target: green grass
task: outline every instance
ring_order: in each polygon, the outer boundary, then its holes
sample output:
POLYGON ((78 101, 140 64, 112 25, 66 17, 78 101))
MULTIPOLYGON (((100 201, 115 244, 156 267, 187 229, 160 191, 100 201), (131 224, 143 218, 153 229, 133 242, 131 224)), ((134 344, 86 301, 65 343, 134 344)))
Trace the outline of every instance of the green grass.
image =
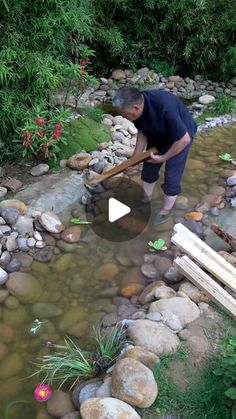
POLYGON ((204 123, 206 118, 209 117, 215 117, 226 114, 236 114, 236 99, 232 98, 232 97, 225 94, 223 94, 218 97, 215 100, 200 116, 196 118, 196 122, 199 124, 203 124, 204 123))
POLYGON ((108 142, 110 139, 110 134, 109 136, 110 128, 106 126, 95 121, 91 118, 87 116, 84 116, 72 121, 67 124, 65 136, 67 139, 68 145, 62 145, 58 157, 57 164, 53 161, 48 162, 50 168, 55 168, 59 166, 59 161, 63 159, 67 159, 73 155, 83 150, 88 152, 94 150, 98 149, 98 144, 102 142, 108 142))

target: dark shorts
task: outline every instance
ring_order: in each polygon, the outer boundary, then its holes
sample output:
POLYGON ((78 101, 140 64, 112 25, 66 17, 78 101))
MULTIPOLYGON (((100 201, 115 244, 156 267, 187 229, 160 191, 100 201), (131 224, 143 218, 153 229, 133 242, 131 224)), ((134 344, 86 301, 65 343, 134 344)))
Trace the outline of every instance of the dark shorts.
MULTIPOLYGON (((189 150, 192 144, 192 140, 191 143, 188 145, 178 154, 169 159, 165 164, 164 182, 161 186, 165 194, 169 196, 173 196, 178 195, 181 191, 181 180, 185 167, 188 155, 189 150)), ((159 176, 160 169, 163 164, 155 164, 144 162, 141 177, 143 181, 148 183, 152 183, 158 180, 159 176)), ((148 144, 147 149, 154 145, 148 144)), ((160 154, 164 154, 164 152, 159 152, 160 154)))

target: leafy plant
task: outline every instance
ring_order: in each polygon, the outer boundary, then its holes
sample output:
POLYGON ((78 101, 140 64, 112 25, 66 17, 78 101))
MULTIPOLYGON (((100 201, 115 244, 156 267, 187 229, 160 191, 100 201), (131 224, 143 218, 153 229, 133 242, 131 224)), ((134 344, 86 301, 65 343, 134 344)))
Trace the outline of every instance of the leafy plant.
POLYGON ((232 161, 233 160, 232 156, 228 153, 223 153, 225 154, 219 155, 219 158, 224 161, 232 161))
POLYGON ((161 250, 163 251, 167 249, 166 243, 165 240, 160 238, 160 239, 157 240, 153 242, 151 241, 148 242, 149 247, 155 250, 161 250))
POLYGON ((223 342, 222 347, 222 360, 218 368, 213 371, 216 376, 222 377, 224 383, 228 388, 224 393, 227 397, 233 401, 233 413, 236 409, 236 338, 230 338, 223 342))
POLYGON ((63 136, 64 126, 69 115, 69 111, 62 108, 53 112, 41 111, 35 108, 36 116, 33 120, 31 119, 27 120, 20 131, 21 135, 21 140, 16 140, 20 145, 23 157, 33 155, 37 160, 49 158, 57 159, 57 155, 60 151, 60 144, 67 144, 66 138, 63 136))
POLYGON ((218 114, 236 113, 236 100, 232 97, 228 95, 224 94, 219 95, 216 99, 215 99, 211 106, 214 111, 218 114))
POLYGON ((121 350, 124 344, 125 338, 123 327, 119 326, 115 326, 108 332, 101 330, 102 328, 94 329, 95 339, 95 349, 90 351, 86 351, 80 348, 77 339, 72 339, 68 336, 64 338, 65 344, 63 345, 51 344, 50 348, 56 352, 48 355, 44 355, 36 365, 38 370, 32 376, 43 374, 44 376, 42 383, 48 382, 50 384, 55 381, 60 381, 60 389, 66 381, 72 383, 71 388, 81 379, 89 378, 95 376, 112 365, 115 361, 121 350))
POLYGON ((165 60, 161 60, 155 59, 157 60, 152 60, 148 61, 145 63, 149 68, 153 70, 157 73, 160 73, 165 76, 168 77, 172 75, 176 74, 177 70, 178 67, 176 65, 172 65, 166 61, 165 60))

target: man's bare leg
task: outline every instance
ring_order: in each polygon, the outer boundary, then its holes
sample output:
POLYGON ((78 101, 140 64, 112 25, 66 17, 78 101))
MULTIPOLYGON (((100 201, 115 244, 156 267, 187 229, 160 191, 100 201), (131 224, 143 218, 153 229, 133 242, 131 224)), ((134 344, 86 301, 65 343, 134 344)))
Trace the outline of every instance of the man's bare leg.
POLYGON ((165 215, 169 214, 169 213, 172 209, 176 201, 178 195, 173 196, 169 196, 164 194, 164 203, 163 207, 160 212, 161 215, 165 215))
POLYGON ((150 183, 144 182, 143 180, 143 187, 144 195, 143 202, 149 202, 151 200, 154 188, 156 184, 156 182, 150 183))

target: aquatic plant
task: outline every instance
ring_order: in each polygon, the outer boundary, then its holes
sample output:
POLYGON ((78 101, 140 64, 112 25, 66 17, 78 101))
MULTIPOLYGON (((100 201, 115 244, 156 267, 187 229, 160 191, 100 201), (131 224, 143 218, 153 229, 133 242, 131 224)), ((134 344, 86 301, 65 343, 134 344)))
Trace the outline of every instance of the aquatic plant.
POLYGON ((219 155, 219 158, 224 161, 232 161, 233 160, 232 156, 228 153, 223 153, 225 154, 219 155))
POLYGON ((161 250, 163 251, 167 249, 167 248, 165 240, 160 238, 160 239, 157 240, 153 242, 151 241, 148 242, 149 247, 154 250, 161 250))
POLYGON ((108 331, 102 330, 101 327, 93 329, 95 343, 94 350, 88 351, 80 348, 78 339, 66 336, 64 339, 64 345, 51 344, 49 349, 54 350, 54 353, 42 356, 36 364, 37 371, 31 375, 31 377, 42 373, 44 377, 41 383, 47 383, 51 384, 56 381, 60 382, 59 389, 63 386, 64 383, 69 382, 72 388, 79 380, 94 377, 111 366, 115 361, 123 346, 125 341, 125 334, 122 326, 115 326, 108 331))
POLYGON ((88 221, 83 221, 79 218, 71 218, 70 221, 72 224, 83 225, 87 225, 92 223, 88 221))

